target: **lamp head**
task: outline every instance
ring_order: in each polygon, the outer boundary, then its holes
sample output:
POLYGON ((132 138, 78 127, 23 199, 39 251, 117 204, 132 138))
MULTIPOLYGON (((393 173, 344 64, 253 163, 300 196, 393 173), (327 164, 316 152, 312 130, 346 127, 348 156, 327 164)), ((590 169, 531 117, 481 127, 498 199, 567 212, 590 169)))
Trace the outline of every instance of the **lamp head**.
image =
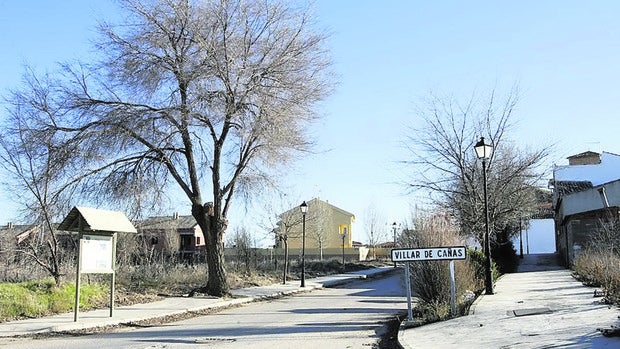
POLYGON ((484 137, 481 137, 479 141, 475 144, 474 149, 479 160, 486 160, 490 159, 491 156, 493 151, 493 145, 487 142, 484 137))

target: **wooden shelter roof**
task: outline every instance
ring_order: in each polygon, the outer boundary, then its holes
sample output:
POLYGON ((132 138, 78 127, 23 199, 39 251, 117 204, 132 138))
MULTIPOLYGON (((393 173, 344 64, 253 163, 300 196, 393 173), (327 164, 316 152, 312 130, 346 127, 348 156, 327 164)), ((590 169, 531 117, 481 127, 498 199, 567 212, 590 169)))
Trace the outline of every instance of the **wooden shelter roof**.
POLYGON ((122 212, 75 206, 69 213, 65 219, 59 225, 58 229, 66 231, 77 231, 99 233, 114 233, 118 232, 133 233, 137 233, 136 229, 126 216, 122 212))

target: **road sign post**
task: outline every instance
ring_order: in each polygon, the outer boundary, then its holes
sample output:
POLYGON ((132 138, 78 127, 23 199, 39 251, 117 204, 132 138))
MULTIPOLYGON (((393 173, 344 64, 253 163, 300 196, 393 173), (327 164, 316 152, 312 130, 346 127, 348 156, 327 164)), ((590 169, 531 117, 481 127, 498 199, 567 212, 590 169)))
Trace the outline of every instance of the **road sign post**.
POLYGON ((413 321, 412 315, 411 294, 411 289, 409 271, 409 263, 417 261, 435 261, 446 260, 450 262, 451 300, 451 312, 453 316, 456 314, 456 301, 455 303, 456 291, 454 269, 454 260, 465 260, 467 252, 466 247, 462 246, 450 246, 446 247, 417 248, 401 249, 395 249, 391 250, 391 258, 394 263, 399 262, 405 262, 405 273, 408 308, 408 321, 413 321))
POLYGON ((410 267, 409 262, 405 262, 405 278, 407 281, 406 293, 408 306, 408 321, 412 321, 413 316, 412 315, 412 310, 411 297, 412 299, 410 283, 409 281, 410 279, 410 267))

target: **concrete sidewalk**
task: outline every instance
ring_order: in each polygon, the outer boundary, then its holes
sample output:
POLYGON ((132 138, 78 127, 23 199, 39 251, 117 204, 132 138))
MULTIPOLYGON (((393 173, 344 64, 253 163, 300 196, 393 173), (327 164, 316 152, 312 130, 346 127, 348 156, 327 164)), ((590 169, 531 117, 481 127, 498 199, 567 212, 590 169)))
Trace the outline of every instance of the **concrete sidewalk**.
POLYGON ((216 298, 182 297, 170 297, 156 302, 116 307, 111 318, 109 308, 79 313, 78 321, 74 323, 74 313, 68 313, 40 318, 0 323, 0 337, 30 336, 38 334, 45 334, 62 333, 93 330, 110 326, 115 326, 195 312, 204 312, 256 301, 265 298, 281 297, 301 292, 307 292, 318 288, 331 287, 353 281, 381 275, 394 271, 393 267, 384 267, 316 278, 306 279, 306 287, 301 289, 299 281, 290 281, 286 285, 278 284, 268 286, 244 288, 231 291, 233 297, 229 299, 216 298))
POLYGON ((606 338, 601 335, 597 328, 608 328, 613 325, 620 326, 620 309, 599 303, 601 299, 593 297, 595 288, 584 286, 573 278, 570 271, 549 263, 555 255, 530 255, 525 257, 518 273, 504 275, 496 282, 494 295, 483 295, 475 302, 470 311, 470 315, 417 328, 401 329, 398 336, 399 341, 404 348, 539 348, 620 348, 620 338, 606 338))

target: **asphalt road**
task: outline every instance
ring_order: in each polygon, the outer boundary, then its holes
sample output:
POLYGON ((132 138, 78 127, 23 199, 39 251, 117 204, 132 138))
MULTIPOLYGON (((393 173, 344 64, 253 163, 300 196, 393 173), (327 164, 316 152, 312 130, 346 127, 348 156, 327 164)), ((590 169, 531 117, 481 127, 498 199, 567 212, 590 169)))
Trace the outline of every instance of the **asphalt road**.
POLYGON ((56 337, 40 339, 13 339, 0 342, 0 348, 23 349, 45 348, 50 349, 86 349, 90 348, 115 349, 123 348, 142 349, 211 348, 292 348, 297 349, 310 348, 333 349, 352 348, 372 348, 378 341, 382 325, 393 315, 407 307, 401 273, 396 273, 385 277, 354 282, 337 288, 321 289, 290 297, 250 304, 239 308, 225 310, 219 313, 153 327, 121 329, 111 333, 71 337, 56 337))

